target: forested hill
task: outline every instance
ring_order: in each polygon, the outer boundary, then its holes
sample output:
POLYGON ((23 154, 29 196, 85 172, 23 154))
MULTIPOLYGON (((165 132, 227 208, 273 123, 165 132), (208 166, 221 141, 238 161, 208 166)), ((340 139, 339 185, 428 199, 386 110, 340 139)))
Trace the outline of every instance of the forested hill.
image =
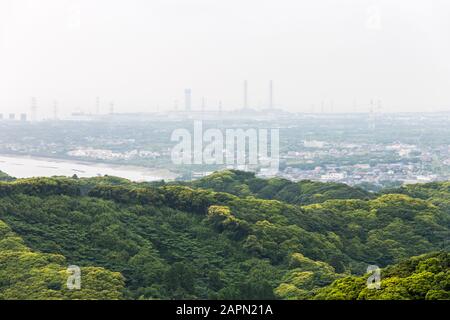
POLYGON ((209 189, 216 191, 225 192, 243 197, 248 196, 264 199, 271 199, 283 201, 288 203, 306 205, 304 204, 320 203, 332 199, 369 199, 374 198, 374 195, 360 188, 350 186, 340 183, 330 182, 326 183, 304 180, 296 183, 286 179, 278 178, 264 179, 255 177, 255 173, 232 170, 213 173, 207 177, 185 184, 193 187, 209 189))
POLYGON ((118 299, 122 298, 124 289, 124 278, 120 273, 108 271, 103 268, 93 267, 83 267, 80 271, 84 278, 80 290, 69 290, 66 284, 68 277, 72 275, 65 257, 59 254, 54 254, 34 252, 24 244, 23 239, 13 232, 4 222, 0 221, 0 299, 118 299))
POLYGON ((1 171, 0 172, 0 181, 10 181, 14 180, 14 178, 5 173, 1 171))
POLYGON ((367 276, 351 276, 339 279, 329 286, 318 290, 314 299, 329 300, 390 300, 394 299, 399 300, 450 300, 450 253, 440 252, 442 253, 432 253, 410 258, 396 265, 390 266, 380 272, 381 281, 379 290, 372 290, 367 287, 367 276))
MULTIPOLYGON (((449 253, 450 193, 446 183, 408 187, 391 193, 375 195, 343 185, 306 182, 294 183, 280 179, 263 180, 242 172, 226 171, 186 185, 179 183, 153 185, 133 183, 123 179, 110 177, 86 179, 70 178, 50 178, 20 179, 0 183, 0 223, 5 231, 0 232, 0 264, 19 270, 17 277, 8 277, 6 273, 0 273, 0 298, 20 298, 21 291, 34 292, 31 298, 115 298, 138 299, 208 298, 237 299, 290 299, 335 298, 331 293, 344 279, 361 277, 370 263, 383 267, 403 261, 417 255, 433 252, 449 253), (85 291, 65 292, 64 265, 79 265, 88 279, 85 291), (32 277, 30 282, 22 281, 40 270, 50 268, 50 274, 32 277)), ((427 297, 442 297, 449 289, 445 283, 430 287, 440 292, 427 297)), ((356 294, 338 296, 351 300, 356 294)), ((419 284, 428 287, 428 277, 419 284)), ((428 295, 417 295, 412 298, 424 298, 428 295)))

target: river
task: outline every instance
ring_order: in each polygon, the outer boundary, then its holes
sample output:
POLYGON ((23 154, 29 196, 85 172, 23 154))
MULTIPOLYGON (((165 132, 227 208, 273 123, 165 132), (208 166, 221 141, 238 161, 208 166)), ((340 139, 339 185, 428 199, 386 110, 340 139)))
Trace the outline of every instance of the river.
POLYGON ((100 163, 91 163, 87 162, 33 157, 5 155, 0 155, 0 170, 11 176, 18 178, 38 177, 67 176, 71 177, 75 174, 79 177, 91 177, 107 175, 119 177, 128 179, 132 181, 142 181, 173 180, 177 175, 165 169, 154 169, 142 167, 119 165, 115 165, 100 163))

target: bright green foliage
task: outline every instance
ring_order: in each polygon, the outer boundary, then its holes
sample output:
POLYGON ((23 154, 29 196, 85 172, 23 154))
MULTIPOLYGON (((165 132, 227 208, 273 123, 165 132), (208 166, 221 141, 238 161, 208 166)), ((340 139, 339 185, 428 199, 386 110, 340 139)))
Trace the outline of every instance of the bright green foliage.
POLYGON ((226 171, 217 172, 200 180, 189 183, 193 186, 232 194, 240 196, 252 196, 263 199, 270 199, 283 201, 287 203, 298 204, 304 204, 319 203, 331 199, 368 199, 374 196, 360 188, 355 188, 339 183, 322 183, 305 180, 297 183, 284 179, 277 178, 269 179, 256 178, 254 173, 231 170, 224 170, 226 171))
POLYGON ((64 257, 58 254, 48 254, 33 252, 26 246, 21 238, 14 234, 4 222, 0 221, 0 299, 121 299, 124 286, 124 280, 121 274, 96 267, 85 267, 81 269, 81 288, 72 290, 67 289, 67 279, 72 274, 67 271, 69 265, 64 257))
POLYGON ((283 277, 282 282, 275 290, 275 292, 280 298, 287 299, 305 299, 310 298, 314 291, 340 277, 340 275, 336 274, 334 268, 323 262, 318 261, 314 261, 306 257, 299 253, 294 253, 291 257, 290 264, 291 270, 283 277))
POLYGON ((450 300, 450 254, 442 252, 440 253, 433 253, 411 258, 400 263, 381 270, 381 285, 380 289, 369 289, 366 284, 368 275, 359 277, 352 276, 337 280, 327 287, 320 289, 314 298, 319 299, 384 300, 414 300, 421 299, 440 300, 438 299, 450 300))
MULTIPOLYGON (((20 179, 9 182, 0 182, 0 218, 14 233, 1 241, 1 246, 20 255, 28 252, 43 259, 41 269, 49 270, 50 289, 61 293, 55 279, 71 264, 80 266, 87 275, 103 274, 109 285, 98 298, 155 299, 191 298, 196 299, 308 299, 337 279, 336 298, 355 299, 360 295, 361 277, 346 278, 351 274, 362 275, 370 263, 382 267, 397 263, 412 256, 439 250, 449 252, 450 193, 444 186, 437 191, 422 191, 419 198, 400 190, 391 194, 375 195, 343 185, 308 182, 294 183, 279 179, 261 180, 248 173, 225 171, 195 182, 151 185, 147 183, 136 183, 112 177, 86 179, 74 177, 20 179), (124 290, 118 289, 124 280, 124 290)), ((14 291, 6 275, 0 283, 0 290, 13 290, 6 298, 40 297, 48 280, 38 280, 33 291, 14 291)), ((445 295, 449 288, 432 286, 425 293, 417 289, 417 298, 436 299, 445 295)), ((413 281, 420 288, 433 279, 426 273, 413 281)), ((393 290, 402 287, 396 277, 392 277, 393 290)), ((70 298, 81 298, 74 295, 88 289, 83 287, 82 291, 72 292, 70 298)), ((92 280, 99 289, 105 284, 92 280)), ((21 261, 15 258, 9 268, 21 261)), ((18 265, 26 276, 28 271, 18 265)), ((95 295, 87 292, 85 298, 95 295)))

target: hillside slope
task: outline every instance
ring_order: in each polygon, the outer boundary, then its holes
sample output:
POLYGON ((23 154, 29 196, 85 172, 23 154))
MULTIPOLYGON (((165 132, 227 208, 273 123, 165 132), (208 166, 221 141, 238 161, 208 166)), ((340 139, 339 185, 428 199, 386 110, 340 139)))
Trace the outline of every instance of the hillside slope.
POLYGON ((381 267, 397 263, 409 257, 434 251, 449 251, 450 210, 445 201, 446 193, 436 198, 419 199, 403 194, 388 194, 359 199, 333 199, 307 205, 300 205, 248 196, 241 196, 178 184, 154 186, 134 183, 121 179, 108 177, 87 179, 67 178, 48 178, 20 179, 10 182, 0 182, 0 217, 24 242, 32 251, 60 255, 72 264, 84 267, 97 266, 120 274, 126 279, 122 297, 130 299, 209 298, 237 299, 311 298, 313 293, 339 279, 351 274, 362 275, 369 264, 375 264, 381 267), (285 296, 283 289, 296 289, 285 296))
POLYGON ((15 178, 12 177, 2 171, 0 171, 0 181, 13 181, 15 178))
POLYGON ((124 280, 121 274, 97 267, 85 267, 81 268, 82 281, 80 290, 68 290, 67 281, 71 274, 67 269, 70 265, 61 254, 54 254, 34 252, 25 245, 22 239, 13 232, 4 222, 0 221, 0 299, 114 299, 121 299, 124 288, 124 280))
POLYGON ((286 179, 278 178, 264 179, 255 177, 255 173, 232 170, 224 170, 210 175, 201 179, 186 183, 186 185, 197 188, 209 189, 220 192, 225 192, 243 197, 247 196, 251 196, 262 199, 277 200, 292 204, 304 205, 315 203, 320 203, 332 199, 370 199, 376 196, 360 188, 350 186, 340 183, 329 182, 325 183, 306 180, 298 182, 293 182, 286 179))
POLYGON ((433 253, 411 258, 394 265, 381 270, 381 278, 380 289, 369 289, 367 286, 367 276, 355 277, 347 277, 337 280, 327 287, 319 289, 313 299, 329 300, 327 299, 340 300, 421 300, 425 299, 430 300, 450 300, 450 253, 441 252, 439 253, 433 253))

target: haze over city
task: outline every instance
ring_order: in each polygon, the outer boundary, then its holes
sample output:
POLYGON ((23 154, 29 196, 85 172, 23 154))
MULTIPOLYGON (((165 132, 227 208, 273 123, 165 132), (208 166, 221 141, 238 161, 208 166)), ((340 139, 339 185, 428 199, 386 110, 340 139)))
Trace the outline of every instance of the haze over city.
MULTIPOLYGON (((135 300, 140 302, 130 308, 110 302, 107 310, 131 313, 140 307, 169 319, 246 319, 284 319, 293 314, 331 312, 346 318, 369 301, 402 300, 400 315, 430 306, 429 314, 436 314, 441 302, 450 298, 450 0, 0 0, 0 303, 4 300, 135 300)), ((14 303, 14 314, 26 309, 14 303)), ((376 315, 392 315, 380 307, 376 315)))
POLYGON ((292 0, 230 0, 226 1, 140 0, 121 1, 113 0, 45 0, 37 1, 15 0, 0 0, 0 113, 29 112, 31 98, 36 97, 40 117, 51 116, 55 99, 62 114, 76 111, 93 112, 99 96, 101 112, 107 113, 112 101, 117 112, 149 112, 184 107, 184 89, 192 88, 192 108, 199 110, 203 103, 207 109, 217 109, 220 100, 225 110, 243 107, 243 82, 248 80, 248 106, 254 108, 266 108, 269 102, 269 80, 274 82, 274 105, 287 111, 304 112, 325 110, 335 112, 366 111, 371 100, 380 101, 385 112, 425 111, 450 110, 450 65, 448 61, 450 54, 450 2, 436 0, 380 1, 356 0, 337 1, 325 0, 303 2, 292 0))

